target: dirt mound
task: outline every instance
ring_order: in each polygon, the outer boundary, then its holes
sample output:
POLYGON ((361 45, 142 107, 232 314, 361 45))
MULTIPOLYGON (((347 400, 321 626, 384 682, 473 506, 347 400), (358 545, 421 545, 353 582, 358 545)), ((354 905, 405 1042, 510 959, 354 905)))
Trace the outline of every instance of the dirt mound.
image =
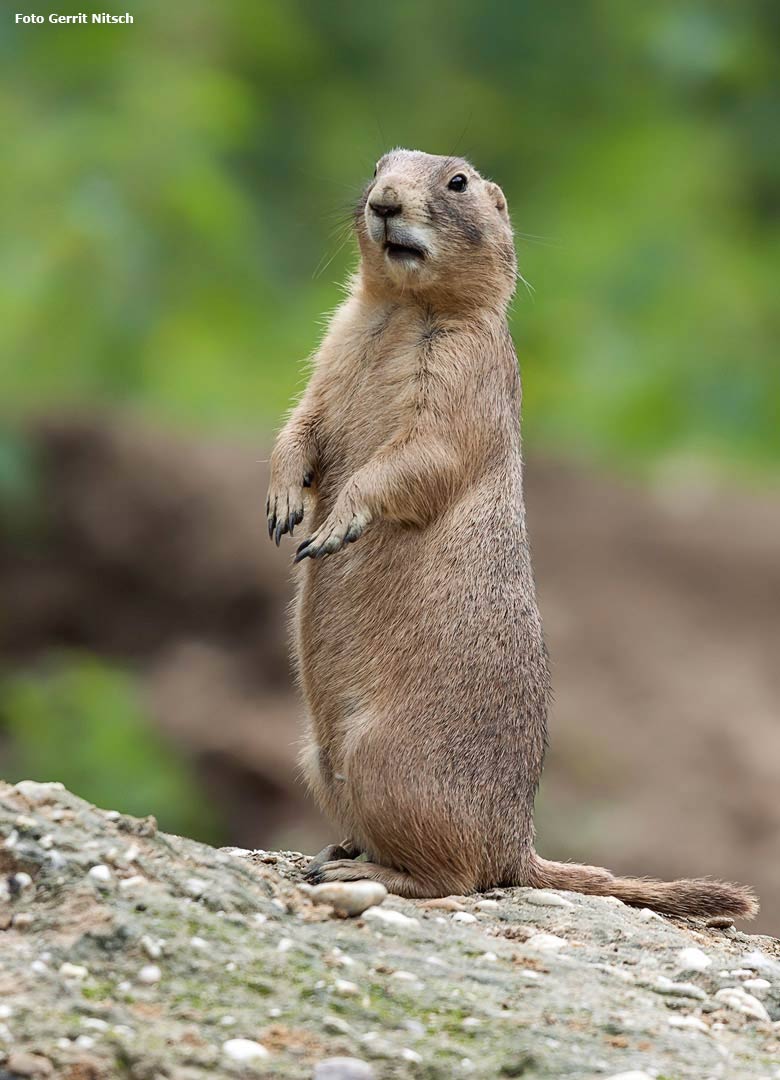
POLYGON ((200 1080, 235 1077, 389 1080, 522 1077, 669 1076, 699 1080, 704 1076, 776 1077, 780 1050, 780 963, 775 942, 726 929, 687 926, 605 899, 529 889, 496 889, 487 896, 416 902, 389 897, 345 920, 299 885, 306 860, 295 852, 221 851, 157 831, 153 818, 137 819, 96 809, 55 784, 0 784, 0 848, 4 878, 0 890, 0 935, 2 939, 0 1073, 10 1079, 58 1077, 64 1080, 200 1080))

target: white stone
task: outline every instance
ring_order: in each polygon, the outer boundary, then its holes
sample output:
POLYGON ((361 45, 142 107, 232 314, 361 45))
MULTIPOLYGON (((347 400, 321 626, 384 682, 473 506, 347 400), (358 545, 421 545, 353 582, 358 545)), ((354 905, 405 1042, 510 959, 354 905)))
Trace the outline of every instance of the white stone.
POLYGON ((132 875, 132 876, 119 880, 119 887, 123 890, 128 890, 141 887, 148 884, 148 879, 141 875, 132 875))
POLYGON ((391 978, 401 981, 414 982, 418 981, 418 977, 412 973, 401 970, 397 970, 392 973, 391 978))
POLYGON ((165 942, 161 939, 155 939, 148 935, 144 935, 141 939, 140 943, 143 950, 149 958, 155 960, 160 959, 163 953, 165 942))
POLYGON ((97 864, 90 869, 88 876, 96 883, 100 885, 109 884, 112 880, 112 873, 110 867, 104 864, 97 864))
POLYGON ((556 935, 541 932, 535 934, 525 942, 525 947, 544 952, 554 952, 566 947, 568 943, 566 940, 556 935))
POLYGON ((59 974, 66 979, 79 980, 83 980, 89 975, 89 971, 87 967, 73 964, 65 961, 59 968, 59 974))
POLYGON ((497 962, 498 958, 497 954, 491 951, 487 951, 482 956, 482 960, 488 962, 497 962))
POLYGON ((368 908, 363 914, 364 918, 382 922, 390 925, 410 927, 419 925, 419 921, 415 918, 406 915, 401 912, 391 908, 373 906, 368 908))
POLYGON ((208 948, 208 942, 204 939, 197 936, 193 936, 190 940, 190 947, 200 950, 204 950, 208 948))
POLYGON ((769 1016, 765 1007, 756 997, 745 991, 743 987, 726 987, 717 991, 714 998, 721 1002, 729 1008, 762 1021, 769 1021, 769 1016))
POLYGON ((315 1066, 313 1080, 375 1080, 376 1076, 375 1072, 371 1065, 359 1059, 348 1057, 333 1057, 320 1062, 315 1066))
POLYGON ((701 972, 706 970, 711 966, 712 960, 701 949, 694 947, 688 947, 681 950, 677 956, 677 966, 680 971, 694 971, 701 972))
POLYGON ((494 911, 499 909, 500 905, 498 901, 491 899, 486 899, 476 903, 476 908, 481 911, 494 911))
POLYGON ((159 982, 162 976, 161 968, 157 965, 151 964, 142 967, 138 973, 137 978, 139 982, 149 985, 159 982))
POLYGON ((453 922, 457 922, 469 924, 475 923, 478 921, 476 916, 466 911, 458 911, 452 914, 451 918, 453 922))
POLYGON ((639 913, 639 917, 642 922, 662 921, 661 916, 656 912, 649 908, 642 908, 639 913))
POLYGON ((221 1026, 230 1027, 235 1025, 237 1021, 235 1017, 229 1014, 227 1014, 220 1018, 219 1022, 221 1026))
POLYGON ((760 972, 764 975, 776 978, 780 978, 780 961, 774 959, 770 957, 758 950, 754 950, 742 956, 741 962, 744 967, 749 968, 754 971, 760 972))
POLYGON ((421 1063, 423 1060, 422 1055, 415 1051, 409 1048, 404 1048, 400 1051, 400 1055, 403 1060, 415 1063, 421 1063))
POLYGON ((704 1033, 709 1034, 709 1028, 702 1020, 694 1016, 671 1016, 668 1022, 671 1027, 694 1030, 704 1033))
POLYGON ((204 879, 197 877, 190 877, 185 883, 185 890, 192 898, 199 898, 204 894, 209 884, 204 879))
POLYGON ((95 1040, 91 1036, 85 1035, 79 1035, 74 1041, 74 1043, 79 1049, 88 1050, 93 1048, 95 1044, 95 1040))
POLYGON ((387 895, 387 889, 380 883, 368 880, 362 880, 351 882, 337 882, 327 883, 310 888, 307 893, 314 904, 323 904, 331 906, 337 914, 347 917, 355 917, 365 912, 368 908, 382 904, 387 895))
POLYGON ((225 1056, 232 1061, 246 1064, 269 1058, 269 1052, 263 1045, 253 1040, 241 1038, 234 1038, 223 1043, 222 1050, 225 1056))
POLYGON ((19 872, 13 875, 12 880, 16 888, 20 892, 24 892, 33 886, 33 878, 26 872, 19 872))
POLYGON ((674 981, 663 975, 659 975, 652 987, 656 992, 673 996, 689 997, 701 1000, 705 1000, 707 995, 701 988, 692 983, 679 983, 674 981))
POLYGON ((277 951, 284 953, 288 951, 293 948, 294 944, 293 940, 287 937, 284 937, 279 940, 277 947, 277 951))
POLYGON ((334 984, 334 988, 335 992, 343 996, 354 996, 360 992, 358 985, 350 981, 342 979, 337 979, 334 984))
POLYGON ((557 893, 545 890, 538 890, 532 889, 525 894, 524 899, 532 905, 565 908, 572 908, 575 906, 573 902, 562 896, 557 893))
POLYGON ((770 989, 772 984, 768 980, 761 978, 754 978, 746 980, 742 985, 744 989, 751 993, 762 993, 767 990, 770 989))
POLYGON ((83 1027, 93 1031, 104 1032, 108 1030, 109 1024, 105 1021, 96 1017, 81 1017, 81 1023, 83 1027))

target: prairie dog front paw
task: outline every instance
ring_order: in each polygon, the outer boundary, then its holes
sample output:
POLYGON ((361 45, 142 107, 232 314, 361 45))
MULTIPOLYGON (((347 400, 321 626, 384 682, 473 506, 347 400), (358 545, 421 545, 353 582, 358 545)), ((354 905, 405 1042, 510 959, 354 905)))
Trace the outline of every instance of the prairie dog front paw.
POLYGON ((293 535, 295 526, 303 520, 305 511, 304 489, 311 486, 313 475, 311 470, 302 471, 296 478, 272 475, 266 503, 266 509, 269 538, 274 539, 277 546, 285 533, 293 535))

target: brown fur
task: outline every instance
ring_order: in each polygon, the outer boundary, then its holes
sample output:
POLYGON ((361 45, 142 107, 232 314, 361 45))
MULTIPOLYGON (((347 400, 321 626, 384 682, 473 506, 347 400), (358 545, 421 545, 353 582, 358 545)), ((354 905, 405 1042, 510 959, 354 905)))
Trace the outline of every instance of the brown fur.
POLYGON ((348 836, 341 849, 328 849, 311 867, 317 880, 375 879, 405 897, 431 897, 514 884, 552 887, 609 896, 677 915, 752 916, 758 908, 750 889, 711 881, 660 882, 615 877, 603 869, 544 861, 533 849, 533 804, 545 753, 549 676, 531 566, 523 500, 519 414, 521 394, 517 362, 505 315, 517 279, 512 233, 503 193, 464 161, 396 150, 383 158, 355 214, 362 259, 346 300, 336 313, 314 361, 311 381, 274 446, 268 506, 270 532, 278 539, 307 515, 311 535, 297 554, 304 563, 295 616, 298 669, 310 719, 303 759, 305 777, 321 806, 348 836), (426 257, 391 258, 386 240, 423 249, 426 257), (455 192, 447 185, 456 172, 467 176, 467 191, 455 192), (363 851, 370 862, 352 861, 363 851))

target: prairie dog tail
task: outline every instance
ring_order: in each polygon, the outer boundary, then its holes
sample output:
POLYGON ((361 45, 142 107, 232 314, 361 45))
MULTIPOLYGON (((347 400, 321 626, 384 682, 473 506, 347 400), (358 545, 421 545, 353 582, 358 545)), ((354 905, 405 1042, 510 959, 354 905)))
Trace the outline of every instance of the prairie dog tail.
POLYGON ((592 866, 548 861, 533 853, 529 868, 528 883, 531 887, 560 889, 600 896, 613 896, 630 905, 647 907, 664 914, 686 917, 725 916, 748 919, 753 918, 759 910, 758 901, 752 889, 743 885, 706 879, 683 879, 667 882, 646 878, 618 877, 605 869, 592 866))

